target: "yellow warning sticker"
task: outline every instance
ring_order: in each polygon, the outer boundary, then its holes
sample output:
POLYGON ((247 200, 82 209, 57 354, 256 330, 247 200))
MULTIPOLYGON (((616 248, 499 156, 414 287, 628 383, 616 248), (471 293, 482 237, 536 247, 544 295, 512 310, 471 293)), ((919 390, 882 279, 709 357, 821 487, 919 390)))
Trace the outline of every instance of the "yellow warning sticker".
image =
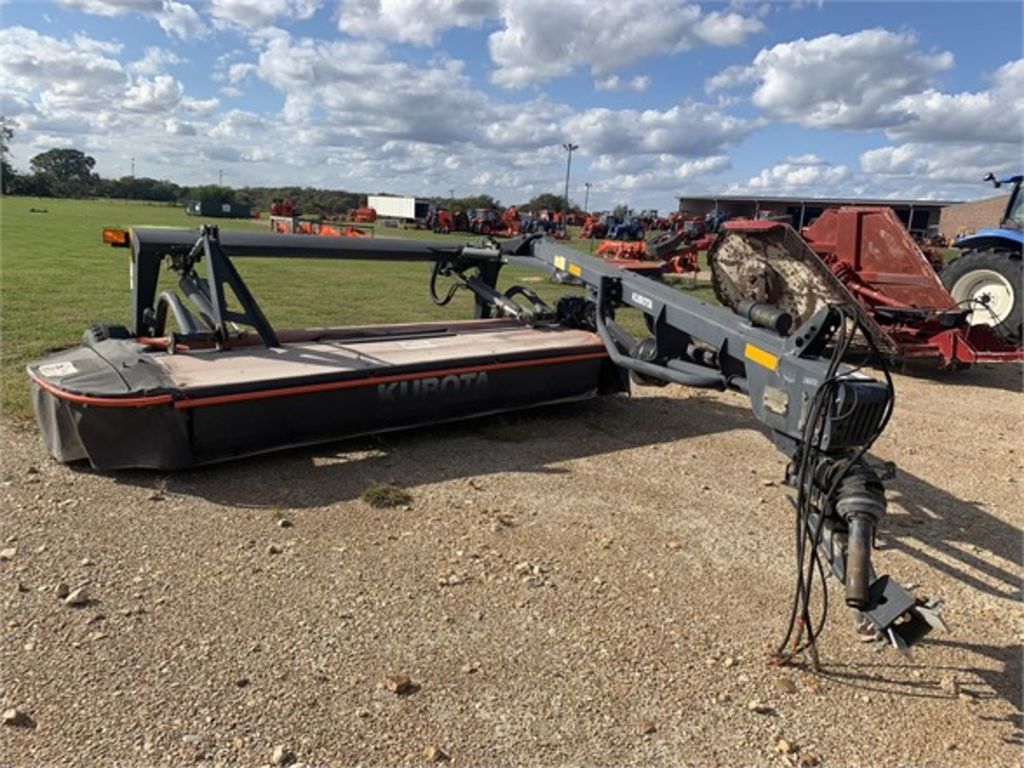
POLYGON ((582 270, 578 265, 574 264, 568 264, 568 272, 572 275, 578 277, 582 276, 582 270))
POLYGON ((777 370, 778 360, 776 356, 749 343, 747 343, 744 350, 744 354, 746 358, 768 369, 773 371, 777 370))

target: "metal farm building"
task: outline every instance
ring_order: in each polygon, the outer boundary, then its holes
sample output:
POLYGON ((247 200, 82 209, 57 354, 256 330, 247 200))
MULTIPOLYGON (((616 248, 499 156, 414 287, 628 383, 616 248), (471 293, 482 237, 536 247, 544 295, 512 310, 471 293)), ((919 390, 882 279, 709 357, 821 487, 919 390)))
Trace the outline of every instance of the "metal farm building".
POLYGON ((682 196, 678 198, 680 212, 689 215, 705 215, 716 211, 725 213, 729 217, 762 218, 772 216, 788 216, 792 225, 799 228, 810 223, 826 209, 852 205, 861 206, 887 206, 893 208, 896 214, 912 233, 935 234, 939 230, 942 211, 948 207, 960 205, 958 201, 877 199, 777 197, 732 195, 711 196, 682 196))

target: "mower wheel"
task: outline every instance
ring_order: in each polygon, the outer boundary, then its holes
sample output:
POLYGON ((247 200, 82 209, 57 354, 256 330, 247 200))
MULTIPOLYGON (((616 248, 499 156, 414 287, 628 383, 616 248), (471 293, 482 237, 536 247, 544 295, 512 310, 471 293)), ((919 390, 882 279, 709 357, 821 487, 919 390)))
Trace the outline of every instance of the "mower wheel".
POLYGON ((656 259, 660 259, 679 248, 684 239, 684 234, 672 231, 667 231, 658 235, 645 243, 645 250, 649 256, 656 259))
POLYGON ((83 334, 83 345, 90 346, 102 341, 112 339, 126 339, 131 338, 131 333, 127 328, 121 325, 107 324, 101 324, 97 323, 90 326, 83 334))
POLYGON ((966 252, 945 266, 940 275, 945 286, 955 301, 965 307, 971 308, 970 323, 974 325, 987 325, 992 327, 994 332, 1013 344, 1021 344, 1024 321, 1024 297, 1021 292, 1024 281, 1024 271, 1021 258, 1006 250, 998 248, 966 252))

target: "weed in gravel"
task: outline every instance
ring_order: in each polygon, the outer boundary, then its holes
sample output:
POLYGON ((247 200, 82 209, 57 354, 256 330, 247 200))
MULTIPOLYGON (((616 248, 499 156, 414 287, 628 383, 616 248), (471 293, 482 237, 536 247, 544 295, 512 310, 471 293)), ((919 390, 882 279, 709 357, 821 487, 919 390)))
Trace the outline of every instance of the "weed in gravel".
POLYGON ((375 484, 364 491, 361 498, 370 505, 376 508, 387 508, 398 507, 411 504, 412 496, 405 489, 393 484, 375 484))

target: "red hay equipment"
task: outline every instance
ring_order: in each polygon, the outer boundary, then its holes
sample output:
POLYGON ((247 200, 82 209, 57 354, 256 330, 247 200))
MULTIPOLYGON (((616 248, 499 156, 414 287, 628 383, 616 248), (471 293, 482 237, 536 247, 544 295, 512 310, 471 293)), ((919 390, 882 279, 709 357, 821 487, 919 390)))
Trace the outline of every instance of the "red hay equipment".
POLYGON ((844 207, 826 210, 813 224, 803 229, 801 238, 790 226, 776 221, 735 220, 726 223, 709 255, 715 292, 721 302, 735 308, 744 297, 766 301, 793 315, 796 326, 822 304, 850 303, 858 307, 876 345, 888 359, 931 361, 946 369, 984 362, 1010 362, 1024 360, 1024 349, 1003 339, 987 325, 969 324, 970 313, 982 309, 959 305, 947 291, 935 271, 934 261, 924 254, 889 207, 844 207))

